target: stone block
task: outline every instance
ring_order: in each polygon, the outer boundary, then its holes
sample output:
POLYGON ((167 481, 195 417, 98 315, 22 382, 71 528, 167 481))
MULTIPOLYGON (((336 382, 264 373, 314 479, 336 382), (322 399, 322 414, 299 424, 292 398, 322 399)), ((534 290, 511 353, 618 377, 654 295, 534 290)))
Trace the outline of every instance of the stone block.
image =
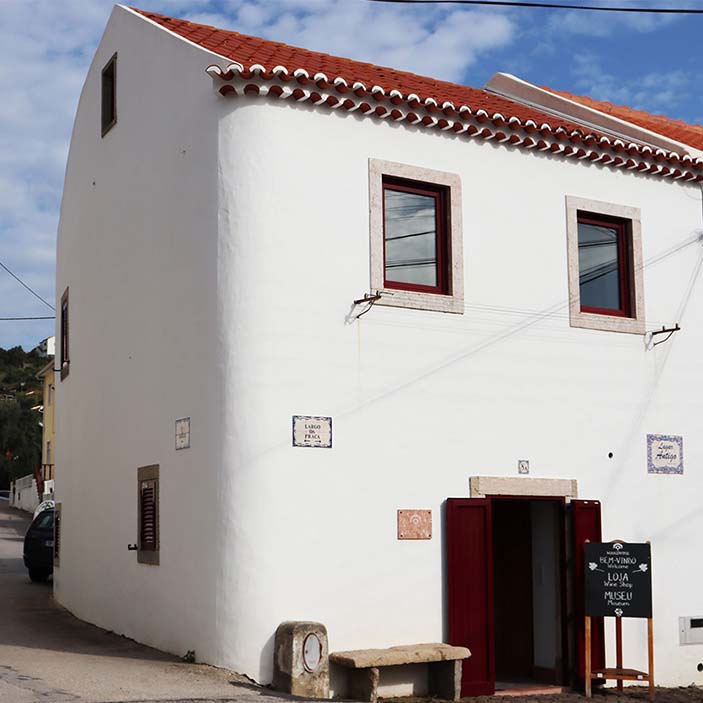
POLYGON ((314 622, 292 621, 283 623, 277 628, 274 645, 274 666, 272 686, 276 690, 308 698, 329 699, 329 658, 327 632, 324 625, 314 622))

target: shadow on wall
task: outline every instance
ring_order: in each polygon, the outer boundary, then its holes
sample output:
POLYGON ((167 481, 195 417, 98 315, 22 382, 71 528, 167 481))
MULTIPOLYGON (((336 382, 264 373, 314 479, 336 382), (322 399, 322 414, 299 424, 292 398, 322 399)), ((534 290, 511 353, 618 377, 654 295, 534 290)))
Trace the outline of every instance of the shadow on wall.
POLYGON ((273 662, 274 652, 275 632, 270 635, 263 647, 260 657, 260 670, 264 679, 272 679, 273 675, 273 662))

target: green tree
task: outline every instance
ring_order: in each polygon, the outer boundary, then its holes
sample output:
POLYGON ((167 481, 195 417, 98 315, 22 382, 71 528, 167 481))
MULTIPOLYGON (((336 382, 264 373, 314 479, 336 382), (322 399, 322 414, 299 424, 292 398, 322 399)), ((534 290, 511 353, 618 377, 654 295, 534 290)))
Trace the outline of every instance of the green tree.
POLYGON ((0 489, 9 488, 9 482, 20 476, 32 473, 41 462, 41 453, 42 431, 41 426, 42 414, 32 408, 42 404, 42 383, 35 375, 47 361, 35 352, 25 352, 20 346, 8 350, 0 349, 0 489))

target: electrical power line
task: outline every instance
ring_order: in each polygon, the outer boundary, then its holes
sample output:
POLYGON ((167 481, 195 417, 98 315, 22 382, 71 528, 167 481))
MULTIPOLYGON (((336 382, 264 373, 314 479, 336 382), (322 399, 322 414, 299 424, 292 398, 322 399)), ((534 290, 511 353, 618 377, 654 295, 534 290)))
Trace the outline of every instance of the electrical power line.
POLYGON ((55 307, 53 306, 29 286, 24 282, 15 274, 4 264, 0 260, 0 267, 3 269, 22 285, 28 291, 46 305, 53 311, 55 312, 55 307))
POLYGON ((550 9, 562 9, 605 12, 636 13, 663 14, 703 14, 703 9, 669 8, 623 7, 589 6, 557 3, 539 2, 525 2, 518 0, 367 0, 371 2, 402 4, 452 4, 486 6, 550 9))
POLYGON ((0 321, 13 321, 36 320, 54 320, 56 316, 24 316, 22 317, 0 317, 0 321))

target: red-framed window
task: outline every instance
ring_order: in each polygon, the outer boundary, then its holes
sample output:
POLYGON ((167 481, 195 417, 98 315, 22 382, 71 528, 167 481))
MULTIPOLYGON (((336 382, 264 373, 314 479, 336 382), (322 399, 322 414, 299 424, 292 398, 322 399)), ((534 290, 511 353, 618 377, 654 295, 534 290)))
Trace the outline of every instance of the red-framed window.
POLYGON ((577 216, 578 230, 579 277, 580 307, 582 312, 623 317, 632 317, 632 242, 630 221, 579 211, 577 216))
POLYGON ((449 188, 426 183, 383 177, 384 262, 384 286, 395 289, 440 294, 450 294, 449 261, 449 188))

